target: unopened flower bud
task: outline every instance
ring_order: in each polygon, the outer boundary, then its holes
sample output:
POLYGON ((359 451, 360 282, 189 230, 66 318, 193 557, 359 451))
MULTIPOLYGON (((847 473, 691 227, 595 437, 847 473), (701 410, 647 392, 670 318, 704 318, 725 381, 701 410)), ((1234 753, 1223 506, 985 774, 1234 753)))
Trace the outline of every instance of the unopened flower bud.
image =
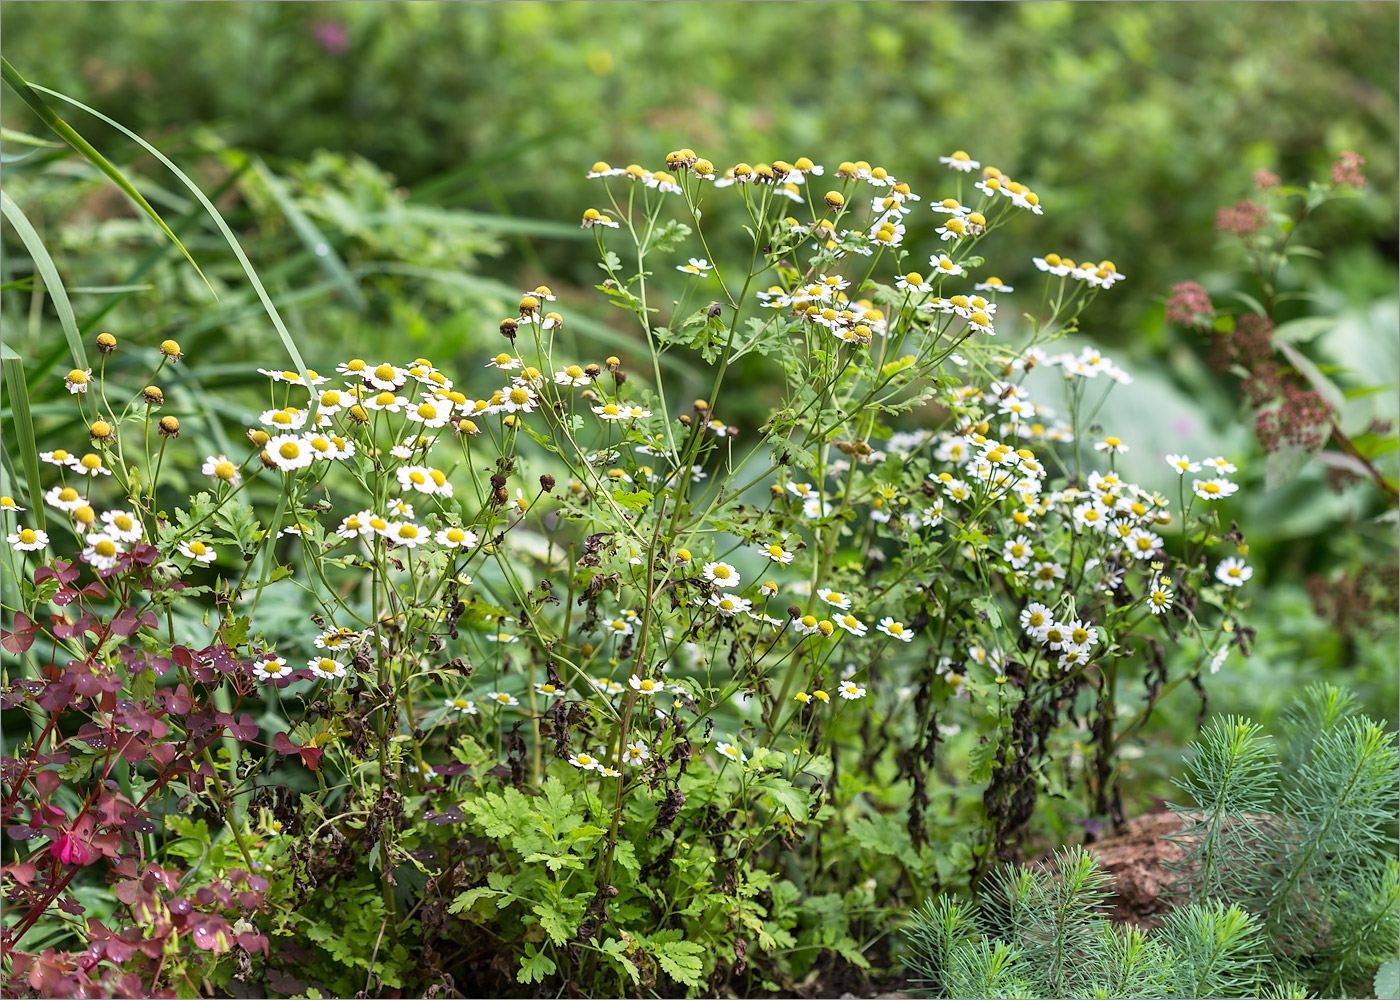
POLYGON ((832 190, 827 192, 824 196, 824 200, 828 207, 838 210, 844 206, 845 202, 844 196, 840 192, 832 190))
POLYGON ((499 330, 502 336, 514 340, 518 328, 518 321, 514 319, 504 319, 499 325, 499 330))
POLYGON ((117 340, 114 335, 105 332, 98 335, 96 339, 96 345, 101 352, 105 353, 110 353, 117 349, 117 340))
POLYGON ((161 418, 159 422, 159 432, 162 436, 169 437, 178 437, 180 429, 180 425, 178 419, 172 415, 168 415, 161 418))
POLYGON ((149 406, 158 406, 163 404, 164 400, 163 395, 163 391, 157 386, 152 385, 144 388, 142 394, 145 401, 149 406))
POLYGON ((107 421, 99 419, 90 424, 89 431, 90 436, 93 441, 102 441, 109 440, 113 435, 113 428, 107 421))
POLYGON ((543 474, 539 478, 540 485, 543 491, 547 493, 552 492, 556 484, 555 478, 551 475, 547 474, 543 474))

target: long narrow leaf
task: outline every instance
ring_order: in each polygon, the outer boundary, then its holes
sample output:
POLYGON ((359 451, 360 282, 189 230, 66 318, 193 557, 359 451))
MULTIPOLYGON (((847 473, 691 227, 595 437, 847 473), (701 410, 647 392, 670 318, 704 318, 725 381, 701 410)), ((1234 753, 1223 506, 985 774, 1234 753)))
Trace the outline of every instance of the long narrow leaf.
MULTIPOLYGON (((128 284, 134 284, 154 267, 168 251, 169 244, 158 244, 140 259, 127 277, 128 284)), ((109 312, 128 298, 133 293, 125 291, 106 303, 95 313, 84 320, 80 327, 85 335, 91 333, 109 312)), ((226 177, 211 193, 211 198, 216 200, 234 185, 248 167, 246 163, 226 177)), ((197 220, 203 208, 194 208, 175 222, 175 231, 182 233, 197 220)))
MULTIPOLYGON (((31 89, 64 101, 89 113, 122 132, 162 162, 202 204, 220 230, 258 295, 295 367, 309 386, 311 382, 302 357, 275 306, 232 231, 216 208, 193 181, 166 156, 136 133, 104 114, 75 99, 47 88, 36 85, 31 89)), ((318 396, 313 392, 311 399, 311 410, 313 417, 318 396)))
POLYGON ((25 382, 22 357, 7 346, 0 345, 0 367, 3 371, 3 380, 7 389, 14 430, 13 438, 19 450, 26 477, 26 495, 29 507, 41 529, 46 525, 37 449, 27 387, 25 382))
POLYGON ((326 237, 289 195, 282 180, 268 168, 261 158, 254 157, 253 166, 259 178, 266 184, 274 199, 296 233, 321 268, 350 299, 358 310, 362 310, 367 306, 364 297, 339 255, 326 237))
POLYGON ((5 81, 45 123, 53 131, 116 183, 164 232, 171 241, 176 245, 213 293, 214 289, 193 258, 159 214, 113 164, 109 161, 68 124, 60 118, 35 91, 40 90, 58 97, 62 96, 46 89, 31 86, 8 61, 0 56, 0 73, 5 81))
POLYGON ((53 301, 77 368, 84 369, 88 367, 83 343, 68 296, 52 259, 39 236, 17 205, 6 193, 0 191, 0 209, 15 229, 24 243, 45 283, 46 289, 53 301))

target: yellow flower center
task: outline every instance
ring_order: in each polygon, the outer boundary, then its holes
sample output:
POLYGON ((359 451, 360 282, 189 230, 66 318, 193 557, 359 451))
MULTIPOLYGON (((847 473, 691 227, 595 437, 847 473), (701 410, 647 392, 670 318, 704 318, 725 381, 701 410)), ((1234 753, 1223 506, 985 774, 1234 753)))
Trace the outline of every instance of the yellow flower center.
POLYGON ((426 420, 431 420, 436 418, 437 414, 436 409, 430 404, 424 403, 417 408, 417 415, 426 420))
POLYGON ((120 531, 127 532, 133 529, 133 525, 132 519, 124 514, 120 514, 113 518, 113 523, 120 531))
POLYGON ((114 543, 109 540, 104 539, 96 543, 94 550, 98 555, 107 558, 113 557, 116 553, 116 548, 114 543))
POLYGON ((19 532, 20 539, 23 544, 29 545, 37 542, 37 535, 33 529, 25 528, 19 532))
POLYGON ((384 391, 377 395, 375 401, 378 406, 389 406, 394 404, 396 398, 392 392, 388 391, 384 391))
POLYGON ((300 450, 297 444, 289 441, 282 444, 279 448, 279 453, 283 459, 294 460, 299 456, 300 450))
POLYGON ((206 545, 200 541, 195 541, 188 544, 189 551, 196 556, 202 556, 208 551, 206 545))
POLYGON ((640 682, 639 691, 648 692, 654 691, 656 686, 654 681, 648 679, 640 682))
POLYGON ((93 453, 89 453, 84 455, 80 463, 83 467, 91 470, 95 470, 101 467, 101 460, 99 456, 93 453))
POLYGON ((392 366, 385 364, 380 366, 375 370, 374 374, 376 378, 382 381, 393 381, 396 374, 392 366))
POLYGON ((217 478, 227 481, 233 479, 237 473, 237 469, 235 465, 228 461, 222 461, 216 464, 214 471, 217 478))
POLYGON ((65 502, 70 502, 77 499, 79 495, 75 489, 69 487, 63 489, 59 494, 59 499, 65 502))
POLYGON ((603 414, 610 416, 618 415, 620 412, 619 408, 616 404, 608 403, 603 408, 603 414))
POLYGON ((522 405, 528 402, 530 397, 528 391, 520 387, 516 387, 511 390, 509 397, 512 403, 518 405, 522 405))
POLYGON ((405 539, 413 539, 418 537, 419 533, 415 525, 402 525, 397 533, 399 537, 405 539))
POLYGON ((1088 631, 1082 628, 1075 628, 1071 634, 1071 641, 1076 644, 1082 644, 1089 639, 1089 635, 1088 631))
POLYGON ((421 472, 416 470, 410 473, 409 478, 415 485, 422 485, 427 482, 427 477, 421 472))
POLYGON ((785 555, 785 551, 780 544, 774 544, 769 546, 767 551, 776 558, 780 558, 785 555))
POLYGON ((86 384, 88 380, 87 374, 83 370, 73 369, 67 376, 68 381, 79 385, 86 384))

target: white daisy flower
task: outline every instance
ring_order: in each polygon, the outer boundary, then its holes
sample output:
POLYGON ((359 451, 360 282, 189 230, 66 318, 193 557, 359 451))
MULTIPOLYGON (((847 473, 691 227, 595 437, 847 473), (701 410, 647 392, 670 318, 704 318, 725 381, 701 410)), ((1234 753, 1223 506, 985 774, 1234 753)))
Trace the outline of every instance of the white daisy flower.
POLYGON ((1195 495, 1202 499, 1210 501, 1223 499, 1232 495, 1239 489, 1238 485, 1225 479, 1216 478, 1208 480, 1193 479, 1192 489, 1195 495))
POLYGON ((70 394, 86 394, 91 379, 92 369, 75 369, 70 371, 65 378, 64 384, 70 394))
POLYGON ((120 542, 131 543, 139 542, 143 536, 143 528, 141 522, 137 520, 134 514, 127 511, 116 510, 104 512, 100 517, 105 526, 104 533, 120 542))
POLYGON ((1125 544, 1128 551, 1138 560, 1151 559, 1163 544, 1163 540, 1159 535, 1142 528, 1133 528, 1125 538, 1125 544))
POLYGON ((777 541, 763 549, 763 555, 772 560, 780 565, 785 566, 792 562, 793 554, 783 547, 777 541))
POLYGON ((60 468, 71 468, 76 461, 76 456, 72 455, 63 449, 55 449, 57 450, 43 452, 39 453, 40 460, 48 464, 54 465, 60 468))
POLYGON ((309 445, 305 439, 297 435, 278 435, 270 438, 265 447, 264 452, 275 466, 282 471, 293 471, 310 466, 315 456, 315 451, 309 445))
POLYGON ((1211 674, 1217 673, 1228 657, 1229 649, 1228 643, 1220 647, 1213 655, 1210 665, 1210 670, 1211 674))
POLYGON ((629 636, 634 633, 634 627, 629 621, 624 618, 616 618, 606 620, 602 623, 606 632, 610 635, 615 635, 623 637, 629 636))
POLYGON ((449 422, 452 416, 451 404, 447 401, 434 401, 430 399, 424 399, 416 406, 408 407, 407 416, 409 420, 431 429, 441 428, 449 422))
POLYGON ((1098 642, 1098 635, 1088 623, 1081 620, 1071 620, 1059 626, 1066 632, 1065 648, 1087 651, 1098 642))
POLYGON ((82 554, 82 559, 99 570, 109 570, 117 566, 119 561, 118 556, 125 550, 116 540, 105 534, 97 533, 88 536, 82 554))
POLYGON ((308 415, 306 411, 291 407, 283 409, 270 409, 262 412, 259 417, 259 422, 279 433, 285 434, 299 430, 305 425, 308 415))
POLYGON ((643 695, 652 695, 662 693, 666 690, 663 682, 648 678, 644 679, 634 675, 629 678, 629 683, 633 690, 637 691, 643 695))
POLYGON ((1241 586, 1252 577, 1253 570, 1242 559, 1234 557, 1227 557, 1218 564, 1215 571, 1215 577, 1222 583, 1230 587, 1237 587, 1241 586))
POLYGON ((727 758, 741 764, 745 763, 747 759, 746 755, 731 743, 721 741, 716 744, 716 751, 727 758))
POLYGON ((55 486, 45 493, 45 501, 48 505, 69 513, 87 505, 87 500, 72 487, 55 486))
POLYGON ((406 383, 408 375, 407 370, 387 364, 382 364, 371 370, 367 369, 359 373, 367 385, 381 392, 392 392, 402 387, 406 383))
POLYGON ((1108 436, 1100 441, 1095 443, 1094 447, 1096 451, 1112 454, 1119 454, 1127 452, 1129 448, 1122 440, 1114 436, 1108 436))
POLYGON ((491 692, 486 696, 489 700, 498 705, 504 707, 515 707, 519 705, 519 701, 514 696, 504 692, 491 692))
POLYGON ((722 562, 712 562, 705 564, 702 568, 702 572, 705 578, 720 587, 733 587, 739 584, 741 577, 736 568, 730 564, 722 562))
POLYGON ((677 266, 677 271, 694 275, 704 276, 709 274, 713 266, 706 259, 700 258, 690 258, 686 264, 677 266))
POLYGON ((839 616, 834 619, 837 625, 854 636, 861 637, 865 636, 868 631, 868 625, 861 621, 853 615, 848 614, 839 616))
POLYGON ((416 547, 426 541, 429 537, 426 529, 414 523, 405 521, 395 521, 388 524, 384 532, 384 537, 394 544, 411 549, 416 547))
POLYGON ((444 705, 445 709, 450 713, 454 713, 459 715, 472 716, 477 715, 478 711, 473 701, 469 699, 459 696, 445 700, 444 705))
POLYGON ((1170 467, 1180 475, 1199 472, 1201 467, 1200 463, 1194 462, 1185 455, 1177 454, 1169 454, 1165 456, 1165 460, 1170 467))
POLYGON ((499 632, 492 634, 488 634, 484 637, 489 641, 501 644, 511 644, 519 641, 519 636, 509 633, 499 632))
POLYGON ((837 592, 828 588, 818 588, 817 595, 819 599, 834 607, 843 610, 849 610, 852 606, 852 599, 848 594, 837 592))
POLYGON ((844 700, 858 700, 864 698, 866 694, 866 688, 853 682, 848 680, 841 683, 838 687, 838 693, 844 700))
POLYGON ((480 539, 477 533, 457 527, 450 527, 439 530, 434 536, 434 540, 440 547, 469 549, 475 547, 480 539))
POLYGON ((555 384, 573 387, 581 387, 589 385, 592 381, 580 365, 571 365, 553 375, 555 384))
POLYGON ((344 664, 337 660, 329 657, 313 657, 307 660, 308 667, 316 678, 324 680, 338 679, 346 676, 347 670, 344 664))
POLYGON ((935 275, 942 277, 954 277, 966 274, 965 269, 945 254, 940 253, 931 255, 929 261, 935 275))
POLYGON ((1032 543, 1023 535, 1018 535, 1004 543, 1003 558, 1015 569, 1023 569, 1031 559, 1033 552, 1032 543))
POLYGON ((639 739, 627 744, 622 756, 625 763, 632 766, 640 766, 651 757, 645 740, 639 739))
POLYGON ((881 619, 877 627, 880 632, 906 643, 912 642, 915 633, 902 623, 897 621, 891 617, 886 617, 881 619))
POLYGON ((965 151, 958 150, 949 156, 939 157, 939 162, 957 171, 967 173, 981 168, 981 163, 970 158, 965 151))
POLYGON ((1173 606, 1173 593, 1165 581, 1158 578, 1152 582, 1147 598, 1147 608, 1154 615, 1162 615, 1173 606))
POLYGON ((288 667, 284 658, 276 656, 264 656, 255 661, 252 669, 256 679, 264 681, 277 680, 288 676, 294 672, 288 667))
POLYGON ((1227 475, 1232 474, 1238 471, 1236 466, 1225 460, 1223 457, 1218 456, 1201 461, 1203 465, 1208 466, 1215 470, 1219 475, 1227 475))
POLYGON ((1037 639, 1042 638, 1043 631, 1055 622, 1050 608, 1037 602, 1031 602, 1021 613, 1019 617, 1020 626, 1029 635, 1037 639))
POLYGON ((569 763, 578 768, 584 770, 597 770, 601 763, 599 759, 590 754, 581 751, 569 757, 569 763))
POLYGON ((709 605, 715 608, 719 613, 728 617, 732 617, 740 613, 749 611, 752 605, 751 601, 733 594, 723 593, 715 593, 709 599, 709 605))
POLYGON ((75 474, 94 478, 112 475, 112 471, 102 464, 101 456, 94 453, 87 453, 80 458, 70 463, 69 467, 75 474))
POLYGON ((21 551, 37 551, 46 547, 49 541, 49 537, 46 532, 41 529, 32 529, 26 527, 8 535, 6 540, 15 549, 21 551))
POLYGON ((196 539, 178 542, 178 551, 184 556, 205 564, 212 563, 217 554, 211 544, 204 541, 196 539))

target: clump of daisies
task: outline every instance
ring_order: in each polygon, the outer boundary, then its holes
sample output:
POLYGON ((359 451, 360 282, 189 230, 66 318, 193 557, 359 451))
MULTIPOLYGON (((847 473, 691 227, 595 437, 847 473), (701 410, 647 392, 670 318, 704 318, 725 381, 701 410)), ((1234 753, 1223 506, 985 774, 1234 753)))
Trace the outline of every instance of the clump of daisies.
MULTIPOLYGON (((56 476, 39 497, 78 563, 103 580, 157 570, 190 580, 242 578, 237 593, 220 592, 235 627, 227 664, 245 693, 366 724, 355 748, 326 740, 326 768, 359 776, 364 753, 424 794, 457 795, 465 738, 515 784, 539 786, 549 775, 600 795, 604 826, 627 823, 629 801, 661 797, 701 766, 751 810, 741 790, 771 770, 803 789, 847 747, 858 759, 873 719, 904 753, 900 781, 920 782, 933 745, 950 726, 974 725, 1011 745, 1030 731, 1043 744, 1092 716, 1091 807, 1111 813, 1121 734, 1140 732, 1162 691, 1220 667, 1227 647, 1248 648, 1239 614, 1253 573, 1243 537, 1227 529, 1237 468, 1225 459, 1169 455, 1157 478, 1125 479, 1130 436, 1092 424, 1107 391, 1131 385, 1131 375, 1091 345, 1068 349, 1064 339, 1095 300, 1127 279, 1110 260, 1005 248, 1000 230, 1048 208, 1030 186, 959 151, 948 156, 945 189, 921 194, 879 164, 798 159, 721 166, 681 149, 660 169, 593 164, 593 206, 582 216, 605 274, 600 290, 639 324, 627 358, 593 355, 550 285, 524 288, 480 355, 462 371, 399 355, 329 359, 318 369, 263 367, 268 404, 224 451, 194 456, 201 491, 168 520, 150 502, 172 426, 162 417, 147 476, 128 481, 115 441, 132 451, 144 437, 126 425, 159 417, 150 392, 119 413, 104 408, 103 372, 73 369, 64 382, 90 433, 44 458, 56 476), (754 245, 742 262, 712 260, 703 234, 722 199, 742 210, 754 245), (744 425, 731 374, 739 360, 770 371, 778 403, 760 424, 744 425), (298 635, 261 640, 256 611, 280 597, 309 609, 298 635), (663 355, 708 363, 706 396, 682 399, 661 374, 663 355), (279 498, 253 525, 241 507, 255 482, 279 498), (1038 278, 1018 291, 995 271, 1017 266, 1038 278), (1150 650, 1166 641, 1183 652, 1169 660, 1150 650)), ((38 562, 55 538, 13 501, 0 507, 10 548, 38 562)))

